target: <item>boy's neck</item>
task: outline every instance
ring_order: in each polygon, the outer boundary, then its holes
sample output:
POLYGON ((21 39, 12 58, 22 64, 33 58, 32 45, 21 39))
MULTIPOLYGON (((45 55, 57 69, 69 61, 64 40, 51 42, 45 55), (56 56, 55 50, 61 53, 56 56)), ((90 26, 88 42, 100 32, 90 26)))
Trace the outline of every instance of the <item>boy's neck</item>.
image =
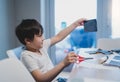
POLYGON ((40 50, 39 49, 35 49, 31 47, 26 47, 26 50, 33 52, 40 53, 40 50))

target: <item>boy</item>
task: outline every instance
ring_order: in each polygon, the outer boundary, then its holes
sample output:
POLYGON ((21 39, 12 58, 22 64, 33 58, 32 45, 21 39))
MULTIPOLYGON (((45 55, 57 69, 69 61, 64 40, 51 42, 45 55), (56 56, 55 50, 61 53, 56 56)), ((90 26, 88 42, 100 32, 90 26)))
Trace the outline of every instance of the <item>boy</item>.
POLYGON ((30 72, 34 78, 37 82, 49 82, 53 81, 58 74, 67 66, 71 63, 75 62, 77 57, 73 52, 68 53, 68 54, 63 61, 54 67, 48 55, 47 51, 49 47, 64 39, 64 38, 78 26, 83 25, 83 21, 84 23, 85 19, 81 18, 60 32, 55 36, 49 39, 44 39, 43 34, 43 29, 41 25, 34 19, 27 19, 22 21, 17 27, 15 31, 16 33, 16 35, 21 43, 24 45, 25 45, 26 49, 22 52, 21 59, 21 60, 26 67, 30 72))

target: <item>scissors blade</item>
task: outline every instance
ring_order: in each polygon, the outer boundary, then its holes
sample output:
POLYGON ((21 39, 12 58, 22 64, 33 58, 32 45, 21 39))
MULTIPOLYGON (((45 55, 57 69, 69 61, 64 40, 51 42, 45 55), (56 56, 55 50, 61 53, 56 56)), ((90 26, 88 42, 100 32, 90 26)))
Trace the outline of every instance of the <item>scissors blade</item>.
POLYGON ((87 60, 92 59, 94 58, 84 58, 84 60, 87 60))

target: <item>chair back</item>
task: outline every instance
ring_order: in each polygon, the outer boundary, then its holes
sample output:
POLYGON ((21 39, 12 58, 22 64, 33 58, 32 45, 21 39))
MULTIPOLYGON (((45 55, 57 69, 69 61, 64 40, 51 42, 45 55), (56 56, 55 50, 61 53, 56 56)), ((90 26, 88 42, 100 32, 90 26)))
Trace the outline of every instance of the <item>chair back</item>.
POLYGON ((0 82, 35 82, 35 81, 31 74, 30 73, 22 63, 22 61, 21 63, 18 59, 12 58, 6 58, 8 59, 1 60, 0 63, 0 82))

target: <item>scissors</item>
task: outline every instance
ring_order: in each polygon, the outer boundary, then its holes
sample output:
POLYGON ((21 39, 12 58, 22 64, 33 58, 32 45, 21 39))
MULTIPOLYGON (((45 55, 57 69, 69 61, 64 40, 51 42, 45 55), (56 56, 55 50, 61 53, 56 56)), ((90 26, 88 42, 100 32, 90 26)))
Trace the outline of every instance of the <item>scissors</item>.
POLYGON ((86 60, 92 59, 94 58, 88 57, 90 58, 86 58, 81 56, 77 56, 77 60, 76 63, 79 63, 86 60))

